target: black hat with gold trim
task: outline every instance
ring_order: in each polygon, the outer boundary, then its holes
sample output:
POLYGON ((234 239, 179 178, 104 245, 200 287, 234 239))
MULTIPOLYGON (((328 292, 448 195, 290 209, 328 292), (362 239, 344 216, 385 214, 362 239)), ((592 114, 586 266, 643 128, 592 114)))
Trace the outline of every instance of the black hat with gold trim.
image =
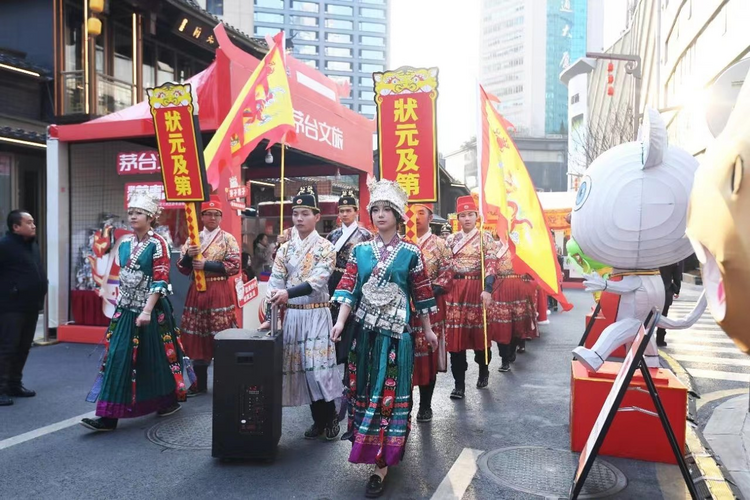
POLYGON ((315 213, 319 213, 320 211, 318 203, 318 195, 315 186, 310 185, 306 186, 302 186, 296 196, 292 200, 292 209, 297 208, 306 208, 310 209, 315 213))
POLYGON ((452 228, 449 222, 445 224, 443 224, 440 230, 440 234, 452 234, 452 228))
POLYGON ((354 195, 354 189, 344 189, 340 198, 338 202, 338 207, 352 207, 358 210, 358 202, 354 195))

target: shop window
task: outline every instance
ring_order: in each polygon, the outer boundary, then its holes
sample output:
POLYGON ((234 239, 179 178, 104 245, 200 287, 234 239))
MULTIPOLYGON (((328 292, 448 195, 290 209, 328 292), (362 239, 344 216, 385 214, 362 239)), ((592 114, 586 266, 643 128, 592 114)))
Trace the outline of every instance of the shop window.
POLYGON ((338 29, 353 30, 353 22, 351 21, 335 19, 326 19, 325 24, 326 28, 334 29, 338 29))
POLYGON ((133 49, 132 28, 130 25, 116 24, 114 36, 114 68, 113 75, 115 79, 122 82, 133 83, 133 64, 132 57, 133 49))
POLYGON ((158 54, 157 69, 157 85, 161 85, 167 82, 173 81, 175 77, 174 64, 174 53, 170 50, 159 46, 158 54))
POLYGON ((360 63, 360 71, 368 73, 380 72, 384 70, 384 66, 381 64, 360 63))
POLYGON ((184 82, 195 74, 194 65, 194 61, 187 57, 178 54, 177 67, 177 77, 180 82, 184 82))
POLYGON ((360 57, 364 59, 368 59, 383 60, 385 59, 385 51, 367 50, 360 50, 360 57))
POLYGON ((366 18, 385 19, 385 10, 369 8, 360 8, 360 16, 366 18))
POLYGON ((359 22, 359 30, 364 31, 382 33, 386 33, 386 26, 385 24, 365 22, 359 22))
POLYGON ((318 47, 311 45, 305 45, 295 44, 294 50, 297 54, 310 55, 318 55, 318 47))
POLYGON ((326 41, 337 43, 352 43, 352 35, 337 33, 326 33, 326 41))
POLYGON ((206 0, 206 10, 212 14, 219 16, 224 16, 223 9, 223 0, 206 0))
POLYGON ((83 37, 82 33, 83 15, 81 10, 70 5, 65 5, 65 38, 64 45, 65 71, 78 71, 83 70, 83 37))
POLYGON ((275 28, 262 26, 255 26, 254 29, 254 35, 263 37, 266 35, 271 35, 271 36, 275 35, 279 32, 279 28, 275 28))
POLYGON ((254 12, 254 20, 257 22, 271 23, 284 24, 284 15, 280 14, 261 12, 254 12))
POLYGON ((326 6, 326 13, 337 15, 352 16, 353 14, 353 8, 348 6, 332 5, 330 4, 326 6))
POLYGON ((299 40, 316 41, 319 39, 318 32, 312 31, 303 31, 293 30, 294 39, 299 40))
POLYGON ((318 27, 318 18, 314 17, 300 16, 291 16, 291 24, 305 26, 311 26, 318 27))
POLYGON ((153 44, 148 42, 144 42, 143 47, 143 63, 142 67, 143 89, 143 98, 146 99, 146 88, 152 88, 156 86, 156 50, 153 44))
POLYGON ((326 69, 338 71, 352 71, 352 62, 336 61, 326 61, 326 69))
POLYGON ((292 10, 298 10, 306 12, 319 13, 319 4, 315 3, 303 1, 292 1, 292 10))
POLYGON ((367 36, 361 36, 360 39, 361 44, 365 45, 380 46, 385 46, 385 39, 381 37, 367 36))
POLYGON ((284 0, 255 0, 254 3, 256 6, 261 7, 273 9, 284 9, 284 0))
POLYGON ((325 55, 335 57, 352 57, 352 49, 339 47, 325 47, 325 55))

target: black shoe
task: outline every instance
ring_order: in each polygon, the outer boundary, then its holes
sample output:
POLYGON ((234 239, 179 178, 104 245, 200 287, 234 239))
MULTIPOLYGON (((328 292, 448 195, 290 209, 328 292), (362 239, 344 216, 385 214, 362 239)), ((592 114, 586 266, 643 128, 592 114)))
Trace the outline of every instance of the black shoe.
POLYGON ((157 415, 160 417, 164 417, 172 415, 181 409, 181 407, 179 403, 175 403, 174 405, 164 409, 160 410, 157 411, 157 415))
POLYGON ((32 397, 36 396, 36 392, 23 387, 23 385, 16 386, 18 387, 11 388, 7 391, 9 396, 14 397, 32 397))
MULTIPOLYGON (((525 346, 519 346, 517 349, 517 353, 518 353, 522 354, 526 352, 526 350, 525 346)), ((515 361, 515 357, 514 355, 514 359, 515 361)))
POLYGON ((508 372, 511 370, 509 361, 503 360, 501 366, 498 370, 500 372, 508 372))
POLYGON ((485 388, 488 386, 489 380, 489 376, 488 374, 486 375, 480 375, 475 386, 479 389, 485 388))
POLYGON ((665 339, 663 338, 659 339, 658 337, 656 343, 658 347, 665 347, 668 345, 665 339))
POLYGON ((427 422, 431 421, 433 417, 433 413, 431 409, 431 408, 422 409, 420 408, 419 412, 417 414, 416 418, 417 422, 427 422))
POLYGON ((342 440, 340 441, 351 441, 354 435, 354 431, 353 430, 351 431, 347 430, 347 431, 343 433, 340 439, 342 440))
POLYGON ((305 431, 304 436, 305 439, 316 439, 323 434, 324 430, 315 423, 305 431))
POLYGON ((192 386, 188 389, 187 396, 188 397, 194 397, 203 395, 207 393, 207 389, 198 389, 193 386, 192 386))
POLYGON ((516 361, 517 357, 516 353, 517 352, 513 351, 510 356, 509 359, 509 363, 512 363, 516 361))
POLYGON ((456 386, 452 392, 451 391, 450 398, 453 399, 463 399, 465 394, 465 388, 456 386))
POLYGON ((367 485, 365 494, 366 498, 376 498, 381 496, 384 490, 384 481, 378 474, 373 474, 369 479, 367 485))
POLYGON ((340 432, 340 427, 337 417, 331 423, 324 428, 325 438, 326 440, 331 441, 336 440, 340 432))
POLYGON ((9 406, 14 404, 13 399, 7 394, 0 394, 0 406, 9 406))
POLYGON ((115 430, 117 426, 117 422, 115 420, 114 424, 109 423, 105 423, 104 418, 95 419, 85 418, 81 420, 80 424, 85 427, 91 430, 98 432, 110 432, 115 430))

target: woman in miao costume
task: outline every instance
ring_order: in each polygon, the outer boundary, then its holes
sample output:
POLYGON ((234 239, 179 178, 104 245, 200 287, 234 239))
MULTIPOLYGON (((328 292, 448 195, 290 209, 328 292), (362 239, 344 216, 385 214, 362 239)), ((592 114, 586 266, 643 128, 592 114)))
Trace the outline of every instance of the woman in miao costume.
POLYGON ((99 378, 87 400, 97 400, 96 411, 97 419, 83 419, 80 424, 94 431, 112 431, 117 427, 118 419, 137 417, 156 412, 161 416, 171 415, 180 409, 178 401, 184 401, 188 389, 183 378, 184 359, 178 331, 175 325, 172 308, 167 296, 172 292, 169 284, 170 252, 167 242, 151 229, 159 210, 159 201, 146 192, 137 190, 128 201, 128 218, 134 234, 119 246, 120 290, 116 309, 106 333, 106 347, 99 378))
POLYGON ((354 247, 344 274, 332 299, 340 304, 340 312, 332 331, 332 338, 338 342, 352 310, 354 315, 352 342, 347 365, 349 412, 348 431, 346 436, 353 442, 349 462, 374 464, 375 468, 367 484, 365 495, 370 498, 382 495, 388 467, 398 464, 403 457, 410 426, 412 403, 412 376, 414 364, 414 340, 407 326, 411 320, 410 300, 421 319, 425 339, 433 349, 437 349, 437 338, 431 327, 429 313, 436 311, 436 303, 419 247, 400 238, 397 232, 399 222, 404 221, 408 196, 396 182, 385 180, 369 183, 370 201, 367 207, 378 234, 373 240, 361 243, 354 247))

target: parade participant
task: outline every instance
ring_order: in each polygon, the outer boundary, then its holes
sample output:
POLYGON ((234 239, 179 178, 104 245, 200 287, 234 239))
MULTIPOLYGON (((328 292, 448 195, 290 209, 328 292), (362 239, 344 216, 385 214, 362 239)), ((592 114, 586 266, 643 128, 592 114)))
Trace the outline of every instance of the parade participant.
POLYGON ((348 363, 349 433, 352 446, 349 462, 376 464, 365 491, 367 497, 376 497, 382 494, 388 467, 398 464, 403 457, 409 429, 412 404, 412 374, 414 366, 414 341, 407 327, 411 318, 410 299, 420 317, 425 338, 434 351, 437 347, 438 340, 430 325, 429 313, 436 311, 436 304, 418 247, 400 238, 397 229, 406 212, 407 195, 395 181, 382 180, 369 182, 370 202, 367 207, 378 233, 376 239, 355 246, 333 299, 340 304, 340 312, 331 334, 334 340, 339 340, 352 309, 354 317, 351 327, 354 332, 348 363))
POLYGON ((499 372, 510 372, 510 364, 516 360, 516 347, 521 352, 525 352, 525 341, 534 337, 537 330, 534 305, 536 284, 528 274, 520 275, 515 272, 512 263, 512 253, 507 244, 500 244, 496 269, 496 279, 494 283, 492 295, 493 300, 488 313, 488 329, 497 345, 502 362, 499 372))
POLYGON ((490 233, 477 229, 478 210, 474 200, 470 195, 457 198, 457 211, 462 230, 448 237, 446 244, 453 251, 452 268, 454 276, 451 292, 446 299, 446 332, 447 346, 451 361, 451 370, 456 384, 450 396, 454 399, 463 399, 465 392, 465 373, 468 368, 466 357, 466 349, 473 349, 475 362, 479 365, 479 376, 477 382, 477 389, 487 387, 489 379, 489 369, 488 364, 491 359, 491 338, 488 333, 486 344, 483 319, 483 308, 488 311, 492 301, 492 292, 495 279, 495 268, 497 257, 497 247, 490 233), (484 251, 485 280, 482 284, 482 262, 480 248, 484 251))
POLYGON ((283 406, 297 406, 309 404, 312 412, 313 424, 304 434, 305 439, 315 439, 324 434, 327 440, 334 440, 338 435, 340 430, 334 400, 342 395, 343 389, 340 374, 337 369, 335 346, 330 336, 332 325, 329 303, 328 283, 335 261, 334 245, 318 234, 316 224, 321 220, 317 196, 312 186, 304 186, 292 201, 292 217, 296 231, 291 232, 291 239, 278 249, 268 284, 267 297, 269 305, 266 317, 270 317, 270 306, 286 306, 283 322, 283 369, 282 402, 283 406))
POLYGON ((119 245, 120 286, 116 309, 106 333, 105 353, 99 377, 87 400, 97 401, 96 412, 98 419, 84 418, 80 424, 94 431, 115 431, 119 419, 142 416, 156 411, 161 416, 168 416, 181 409, 178 400, 185 400, 187 388, 182 376, 185 363, 171 305, 167 297, 172 292, 169 284, 170 252, 167 242, 152 229, 159 207, 159 201, 146 191, 136 190, 128 201, 128 218, 134 234, 119 245))
MULTIPOLYGON (((338 212, 341 226, 330 233, 327 238, 334 246, 336 253, 336 264, 329 280, 329 294, 333 295, 337 286, 343 275, 352 250, 358 243, 371 240, 373 237, 372 233, 358 224, 358 202, 352 190, 344 190, 338 202, 338 212)), ((337 358, 338 363, 344 363, 347 358, 351 339, 346 335, 350 330, 345 328, 344 338, 336 344, 337 358)), ((338 303, 332 301, 331 308, 332 317, 334 324, 337 319, 339 308, 338 303)))
POLYGON ((214 354, 214 336, 221 331, 237 327, 233 295, 234 291, 227 278, 240 273, 240 250, 235 237, 220 228, 223 213, 221 203, 216 198, 201 204, 201 216, 203 228, 200 234, 200 245, 195 245, 188 238, 181 250, 181 255, 177 265, 179 272, 192 277, 185 303, 181 324, 182 339, 187 355, 193 360, 196 377, 196 382, 188 391, 189 397, 207 393, 208 369, 214 354), (192 278, 194 269, 205 271, 206 290, 202 292, 197 290, 195 282, 192 278), (200 254, 202 259, 195 259, 200 254))
POLYGON ((440 232, 440 237, 444 240, 448 238, 452 233, 452 229, 450 223, 445 223, 447 224, 442 225, 440 232))
MULTIPOLYGON (((430 315, 430 322, 439 342, 445 342, 445 294, 449 291, 452 279, 451 266, 452 253, 443 240, 430 231, 430 223, 433 218, 433 204, 413 204, 412 209, 416 214, 417 243, 421 251, 427 275, 431 282, 437 305, 438 311, 430 315)), ((421 322, 418 317, 413 317, 411 323, 415 355, 413 378, 413 385, 419 387, 420 398, 417 416, 417 422, 428 422, 432 420, 432 413, 431 402, 438 370, 438 356, 446 354, 430 348, 427 342, 421 327, 421 322)))

